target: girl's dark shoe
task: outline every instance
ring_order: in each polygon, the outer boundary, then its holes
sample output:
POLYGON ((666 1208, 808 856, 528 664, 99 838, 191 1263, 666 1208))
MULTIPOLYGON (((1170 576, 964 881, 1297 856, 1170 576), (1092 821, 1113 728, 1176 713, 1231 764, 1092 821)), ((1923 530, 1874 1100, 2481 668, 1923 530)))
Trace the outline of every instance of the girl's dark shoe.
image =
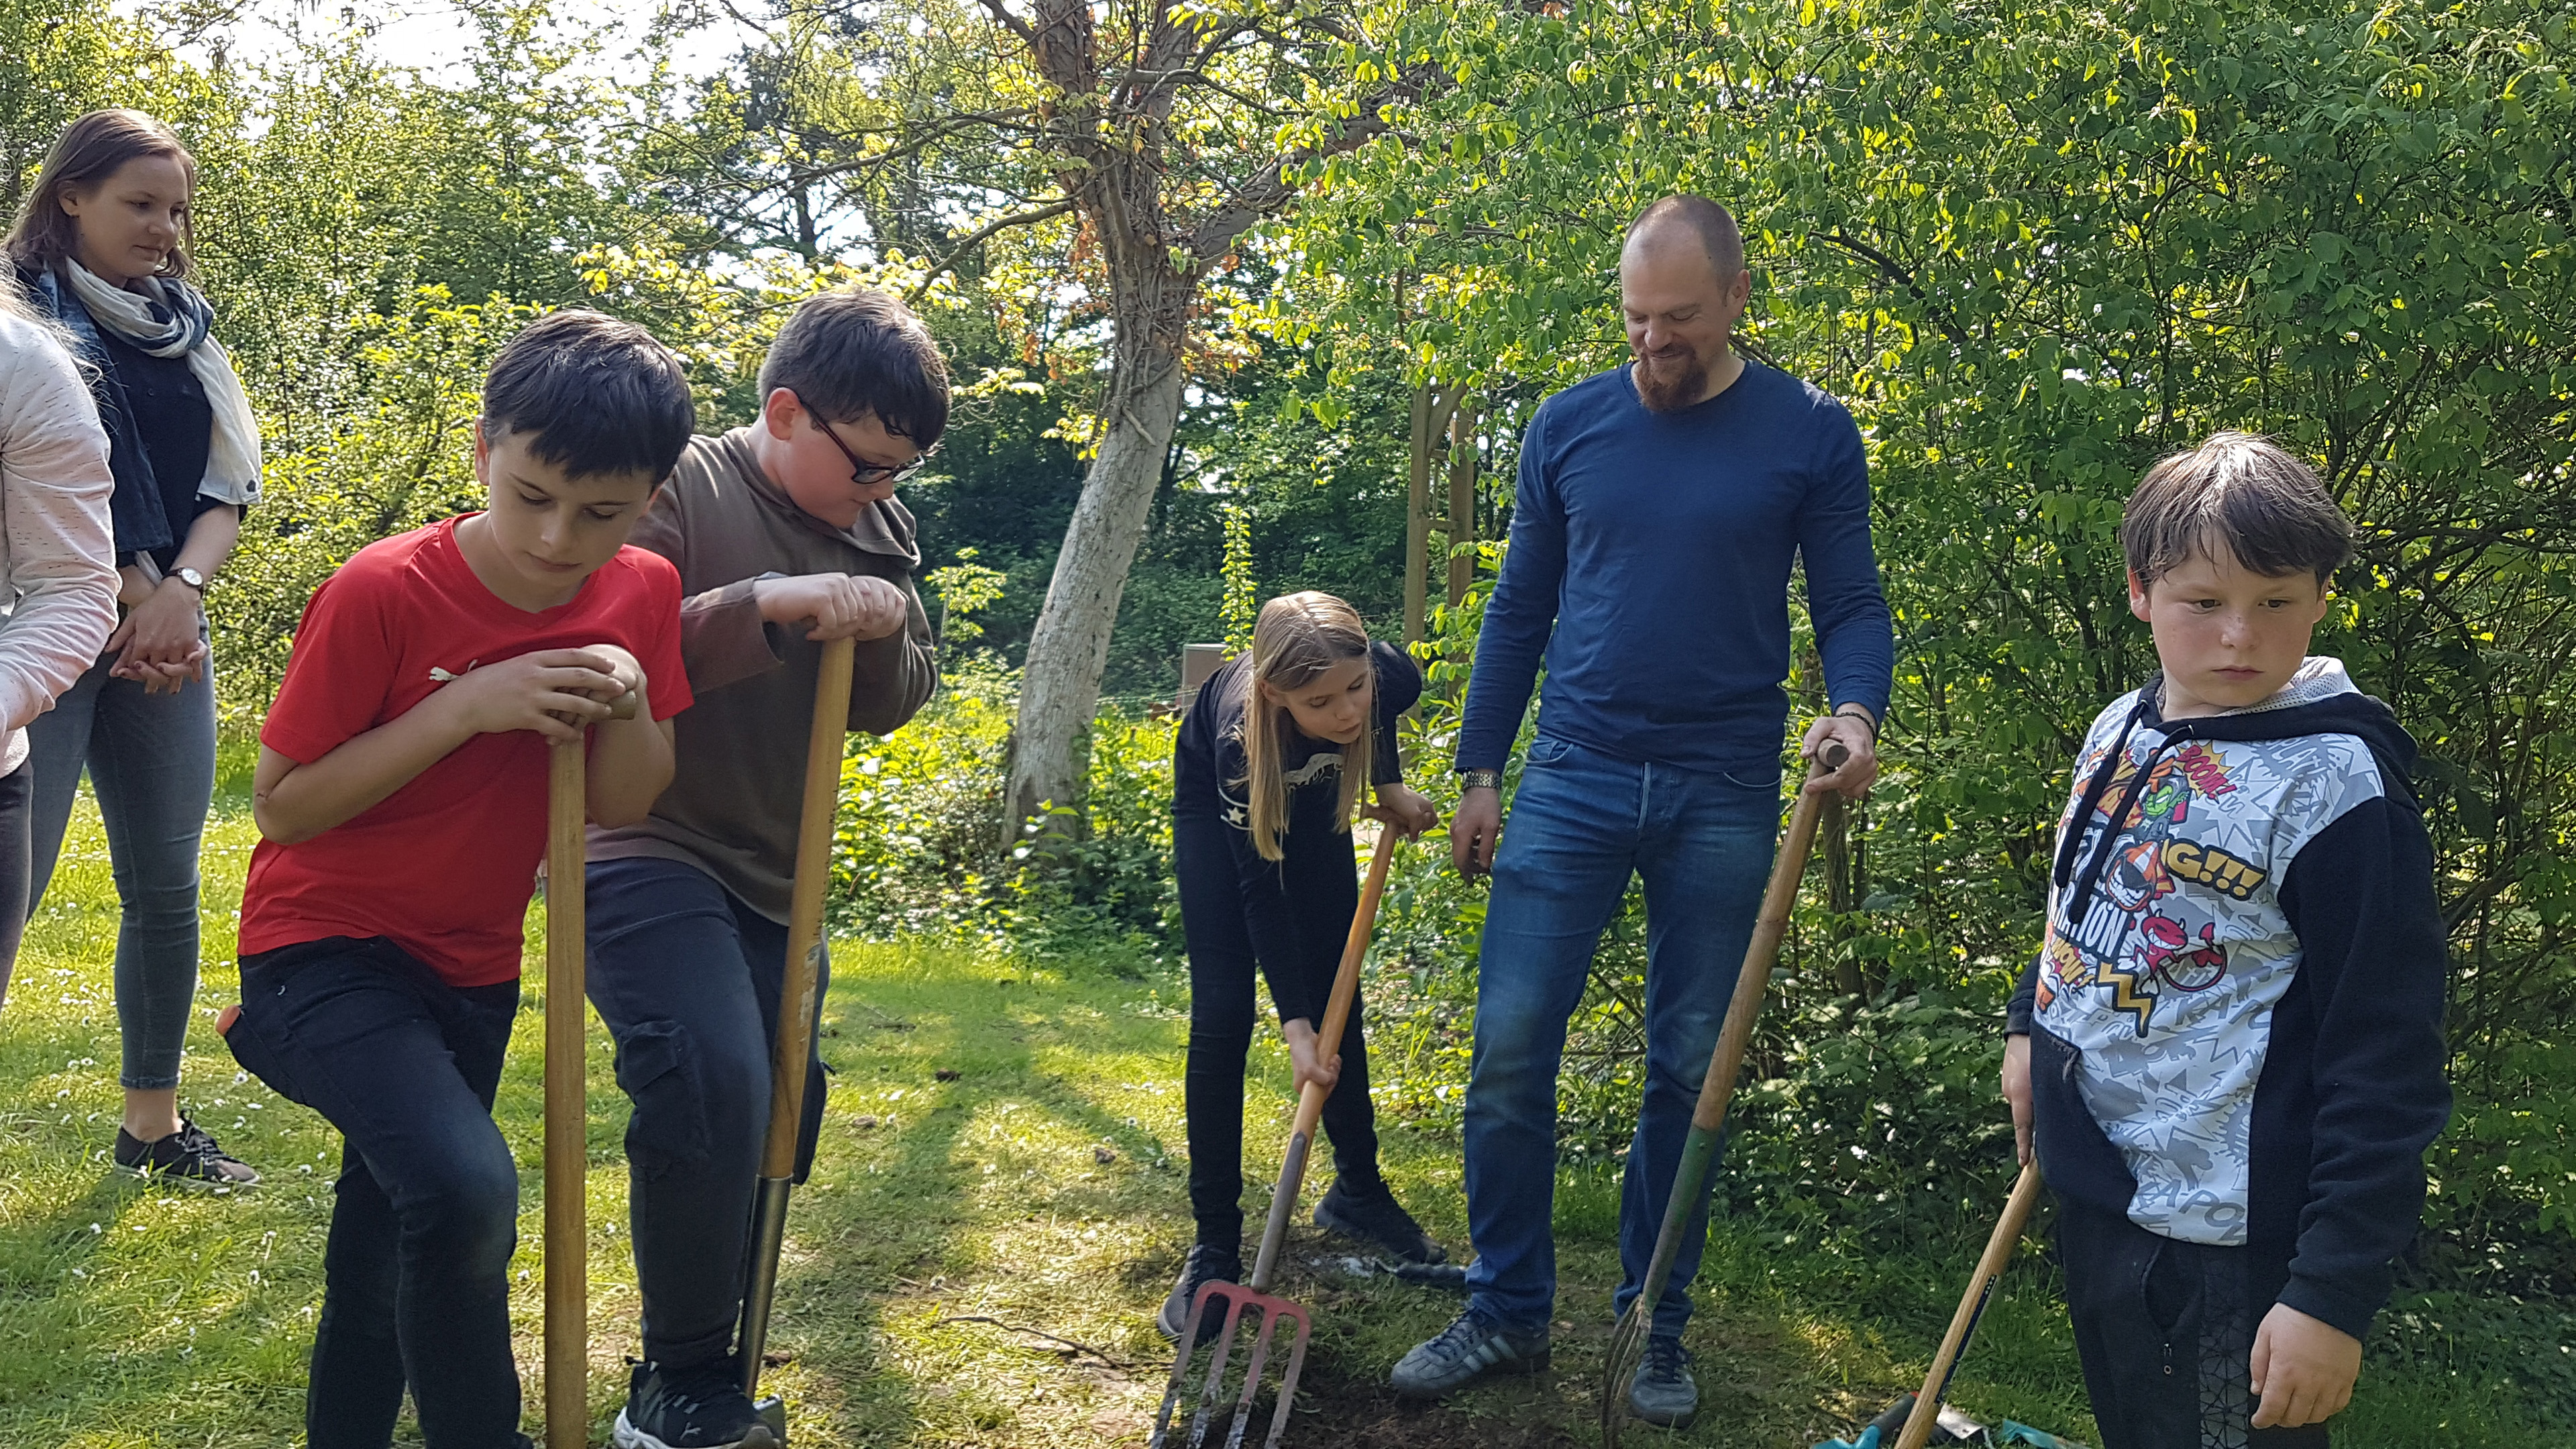
MULTIPOLYGON (((1243 1271, 1239 1250, 1201 1243, 1191 1247, 1179 1277, 1159 1313, 1157 1328, 1165 1339, 1178 1341, 1186 1325, 1189 1311, 1203 1285, 1212 1281, 1241 1283, 1243 1271)), ((1200 1323, 1195 1343, 1210 1343, 1223 1328, 1224 1314, 1223 1300, 1212 1300, 1200 1323)))
POLYGON ((112 1156, 117 1170, 128 1175, 206 1187, 247 1187, 260 1181, 257 1172, 224 1152, 208 1132, 182 1117, 179 1132, 150 1143, 143 1142, 120 1127, 112 1156))
POLYGON ((1339 1178, 1315 1210, 1314 1221, 1318 1226, 1374 1247, 1401 1266, 1423 1267, 1447 1262, 1447 1252, 1424 1232, 1382 1183, 1369 1193, 1349 1191, 1339 1178))
POLYGON ((731 1355, 701 1364, 677 1368, 656 1362, 638 1363, 633 1370, 629 1399, 614 1425, 614 1443, 621 1449, 774 1449, 778 1442, 742 1388, 738 1361, 731 1355))

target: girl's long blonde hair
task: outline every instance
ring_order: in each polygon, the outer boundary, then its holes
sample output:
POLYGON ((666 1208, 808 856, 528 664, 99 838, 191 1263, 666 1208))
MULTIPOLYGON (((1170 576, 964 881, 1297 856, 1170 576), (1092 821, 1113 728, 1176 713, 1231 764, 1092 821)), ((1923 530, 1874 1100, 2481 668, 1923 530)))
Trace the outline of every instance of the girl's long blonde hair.
MULTIPOLYGON (((1351 659, 1368 660, 1371 641, 1361 618, 1348 603, 1327 593, 1308 591, 1276 597, 1263 607, 1256 624, 1241 732, 1248 776, 1234 783, 1245 792, 1249 811, 1249 835, 1263 860, 1282 860, 1281 836, 1287 827, 1288 793, 1283 770, 1284 743, 1293 727, 1287 707, 1264 698, 1264 685, 1284 695, 1295 692, 1332 667, 1351 659)), ((1336 813, 1336 830, 1348 832, 1371 776, 1376 715, 1374 700, 1357 741, 1341 747, 1340 784, 1336 813)))

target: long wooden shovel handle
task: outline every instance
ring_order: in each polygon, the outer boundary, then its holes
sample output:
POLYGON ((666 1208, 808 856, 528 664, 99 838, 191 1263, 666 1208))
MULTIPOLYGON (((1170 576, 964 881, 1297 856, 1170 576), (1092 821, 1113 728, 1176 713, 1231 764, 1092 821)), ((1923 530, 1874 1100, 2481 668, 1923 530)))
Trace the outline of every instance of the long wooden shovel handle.
POLYGON ((1959 1357, 1991 1297, 1995 1283, 2008 1264, 2032 1212, 2043 1182, 2036 1161, 2023 1167, 2005 1208, 1994 1228, 1917 1397, 1894 1449, 1923 1449, 1935 1424, 1959 1357))
POLYGON ((1825 793, 1815 787, 1817 780, 1839 769, 1848 756, 1844 746, 1833 743, 1811 764, 1791 814, 1789 828, 1775 862, 1692 1120, 1693 1128, 1712 1133, 1723 1127, 1743 1059, 1784 938, 1824 805, 1825 793))
MULTIPOLYGON (((1374 923, 1399 835, 1392 825, 1383 823, 1328 1000, 1316 1043, 1319 1056, 1328 1060, 1337 1053, 1350 1015, 1374 923)), ((1311 1082, 1303 1091, 1293 1132, 1312 1135, 1331 1089, 1311 1082)))
MULTIPOLYGON (((1387 824, 1381 832, 1328 999, 1317 1048, 1319 1055, 1329 1058, 1337 1052, 1350 1012, 1399 832, 1387 824)), ((1284 1240, 1288 1219, 1300 1193, 1314 1134, 1331 1089, 1311 1082, 1303 1088, 1249 1286, 1255 1293, 1268 1290, 1284 1240)))
POLYGON ((829 863, 848 724, 849 699, 854 665, 854 641, 844 637, 824 644, 812 714, 790 907, 788 945, 773 1062, 773 1097, 761 1171, 763 1178, 783 1179, 792 1176, 802 1113, 802 1101, 810 1064, 825 903, 830 885, 829 863))
POLYGON ((586 1151, 586 1046, 585 1042, 586 734, 555 743, 550 750, 547 867, 546 994, 544 1036, 544 1182, 543 1271, 547 1449, 582 1449, 587 1444, 586 1151))

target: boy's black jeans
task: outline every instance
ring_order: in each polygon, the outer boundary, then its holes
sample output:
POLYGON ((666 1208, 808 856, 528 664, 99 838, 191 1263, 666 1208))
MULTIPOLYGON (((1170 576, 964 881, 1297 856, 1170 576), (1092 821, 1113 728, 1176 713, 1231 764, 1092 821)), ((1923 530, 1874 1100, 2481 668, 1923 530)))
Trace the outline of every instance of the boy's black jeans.
MULTIPOLYGON (((630 1167, 630 1219, 643 1309, 642 1344, 646 1359, 679 1367, 702 1363, 731 1353, 745 1287, 750 1215, 770 1109, 772 1044, 783 982, 788 929, 750 909, 705 873, 683 862, 636 858, 595 862, 588 867, 586 982, 590 999, 617 1042, 616 1073, 634 1108, 625 1138, 630 1167)), ((820 1051, 812 1058, 804 1097, 796 1181, 809 1171, 825 1100, 820 1051)))
POLYGON ((2249 1426, 2256 1402, 2250 1388, 2250 1357, 2255 1332, 2287 1280, 2287 1256, 2182 1242, 2145 1231, 2123 1216, 2058 1198, 2056 1238, 2077 1343, 2103 1449, 2322 1449, 2330 1442, 2325 1424, 2257 1431, 2249 1426))
POLYGON ((326 1288, 311 1365, 306 1419, 310 1449, 386 1449, 408 1384, 426 1449, 514 1449, 527 1443, 518 1433, 522 1397, 511 1346, 507 1268, 516 1245, 517 1178, 514 1157, 490 1115, 520 994, 516 980, 477 988, 454 988, 387 939, 328 938, 242 959, 243 1011, 225 1037, 240 1064, 282 1095, 316 1110, 342 1132, 345 1146, 325 1260, 326 1288))

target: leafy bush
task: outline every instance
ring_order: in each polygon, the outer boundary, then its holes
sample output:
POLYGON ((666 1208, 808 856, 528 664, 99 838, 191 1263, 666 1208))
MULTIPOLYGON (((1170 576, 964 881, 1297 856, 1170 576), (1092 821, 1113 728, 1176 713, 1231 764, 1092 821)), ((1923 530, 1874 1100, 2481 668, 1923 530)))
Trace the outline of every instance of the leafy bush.
POLYGON ((1175 727, 1172 721, 1105 710, 1088 738, 1088 795, 1080 807, 1054 807, 1064 830, 1004 849, 1000 799, 1018 675, 983 653, 948 665, 941 693, 909 725, 888 737, 855 742, 844 764, 834 863, 836 915, 843 929, 877 940, 913 935, 1009 943, 1023 954, 1077 949, 1161 961, 1179 936, 1170 862, 1170 763, 1175 727))

